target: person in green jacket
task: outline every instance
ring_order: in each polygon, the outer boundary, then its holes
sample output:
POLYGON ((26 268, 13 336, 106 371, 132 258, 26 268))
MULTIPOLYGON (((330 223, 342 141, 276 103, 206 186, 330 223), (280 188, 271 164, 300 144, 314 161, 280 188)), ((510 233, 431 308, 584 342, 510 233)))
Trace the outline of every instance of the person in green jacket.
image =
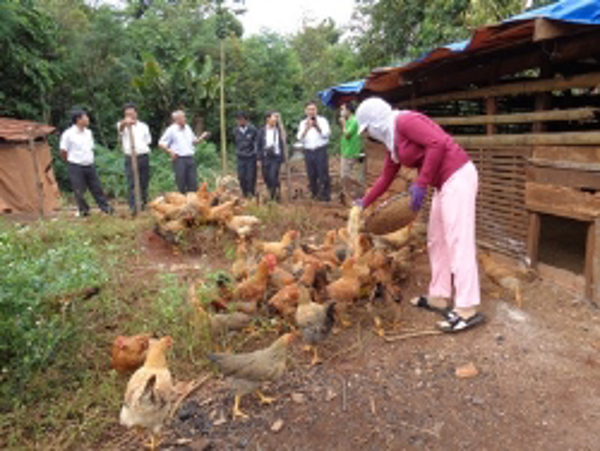
POLYGON ((359 132, 359 125, 354 114, 355 110, 354 104, 349 103, 341 105, 340 116, 340 121, 343 134, 341 141, 341 179, 352 178, 352 174, 357 163, 361 155, 361 140, 359 132))

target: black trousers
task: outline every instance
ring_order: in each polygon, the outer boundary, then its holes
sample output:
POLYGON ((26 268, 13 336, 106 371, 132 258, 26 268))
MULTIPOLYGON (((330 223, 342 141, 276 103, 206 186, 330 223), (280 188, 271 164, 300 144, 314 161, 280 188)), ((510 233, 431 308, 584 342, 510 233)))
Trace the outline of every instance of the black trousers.
POLYGON ((305 150, 304 153, 306 167, 306 171, 309 183, 309 188, 311 192, 313 199, 318 199, 324 201, 331 201, 331 185, 329 173, 327 147, 327 145, 313 150, 305 150))
POLYGON ((244 197, 254 197, 256 189, 257 167, 256 156, 237 156, 237 170, 239 183, 244 197))
MULTIPOLYGON (((142 154, 137 157, 141 196, 142 205, 142 209, 144 209, 148 202, 148 191, 150 170, 149 161, 149 154, 142 154)), ((135 203, 134 180, 130 156, 125 156, 125 168, 129 192, 129 205, 131 212, 135 211, 135 203)))
POLYGON ((190 192, 195 192, 198 188, 197 173, 196 162, 193 156, 185 156, 183 157, 179 156, 173 161, 173 166, 176 184, 179 191, 184 194, 190 192))
POLYGON ((90 208, 85 199, 85 192, 89 189, 99 208, 106 213, 111 213, 112 209, 108 203, 104 193, 94 164, 86 166, 72 163, 68 163, 68 173, 75 196, 78 209, 82 216, 88 215, 90 208))
POLYGON ((266 185, 269 191, 270 196, 271 200, 280 201, 280 178, 279 178, 281 163, 281 159, 277 157, 265 157, 262 162, 262 168, 263 178, 266 185))

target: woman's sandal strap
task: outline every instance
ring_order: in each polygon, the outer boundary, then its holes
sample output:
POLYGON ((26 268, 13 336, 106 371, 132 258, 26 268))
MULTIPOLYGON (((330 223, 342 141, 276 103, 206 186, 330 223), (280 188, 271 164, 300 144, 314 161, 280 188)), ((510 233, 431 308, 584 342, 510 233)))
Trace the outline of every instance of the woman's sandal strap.
POLYGON ((486 317, 481 313, 477 313, 470 317, 465 319, 460 316, 456 313, 451 311, 446 316, 446 320, 442 322, 438 323, 438 327, 441 331, 449 333, 454 333, 463 331, 474 327, 484 322, 486 317))

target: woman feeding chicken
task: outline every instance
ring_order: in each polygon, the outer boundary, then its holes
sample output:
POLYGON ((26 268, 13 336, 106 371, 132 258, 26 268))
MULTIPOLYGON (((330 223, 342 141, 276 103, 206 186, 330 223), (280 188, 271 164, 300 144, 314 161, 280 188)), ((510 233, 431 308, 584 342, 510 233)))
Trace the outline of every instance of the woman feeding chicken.
POLYGON ((478 173, 467 153, 439 126, 426 116, 418 112, 393 110, 389 104, 379 98, 370 98, 361 103, 356 113, 361 132, 384 144, 389 152, 385 160, 382 174, 364 198, 357 202, 362 208, 368 207, 388 189, 402 165, 418 169, 418 177, 410 189, 412 197, 412 210, 417 211, 421 210, 429 185, 435 189, 432 201, 428 229, 428 250, 432 275, 428 293, 410 301, 414 306, 436 311, 444 315, 445 320, 438 323, 438 327, 444 332, 456 332, 471 328, 483 322, 484 316, 476 310, 480 303, 480 292, 475 239, 475 207, 478 188, 478 173), (452 292, 452 278, 453 274, 455 289, 454 309, 450 309, 449 302, 452 292))

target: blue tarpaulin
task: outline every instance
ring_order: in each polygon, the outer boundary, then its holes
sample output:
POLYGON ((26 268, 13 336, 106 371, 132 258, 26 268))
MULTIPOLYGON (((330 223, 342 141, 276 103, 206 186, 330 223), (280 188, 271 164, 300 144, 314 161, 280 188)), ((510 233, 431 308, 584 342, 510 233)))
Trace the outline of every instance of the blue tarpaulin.
MULTIPOLYGON (((541 18, 584 25, 600 25, 600 0, 564 0, 513 16, 503 21, 504 24, 541 18)), ((366 82, 363 80, 335 86, 319 92, 319 96, 323 104, 330 107, 335 107, 337 99, 341 96, 356 96, 364 89, 366 82)), ((474 38, 461 41, 445 45, 426 54, 405 66, 411 66, 418 62, 426 62, 433 54, 442 51, 451 54, 469 51, 474 38)))
POLYGON ((337 97, 345 95, 354 95, 362 91, 365 84, 365 80, 360 80, 358 81, 350 82, 346 83, 333 87, 327 89, 318 93, 322 103, 327 106, 333 107, 335 105, 335 101, 337 97))

